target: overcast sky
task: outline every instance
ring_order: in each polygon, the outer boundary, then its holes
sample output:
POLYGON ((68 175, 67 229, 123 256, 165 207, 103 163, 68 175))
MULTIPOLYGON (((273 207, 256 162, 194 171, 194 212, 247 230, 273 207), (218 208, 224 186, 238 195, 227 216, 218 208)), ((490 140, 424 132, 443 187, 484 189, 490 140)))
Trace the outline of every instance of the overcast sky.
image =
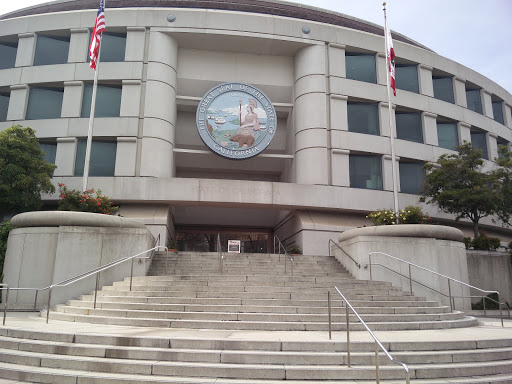
MULTIPOLYGON (((482 1, 466 0, 387 0, 388 23, 391 29, 417 41, 444 56, 475 70, 499 84, 512 94, 512 28, 511 24, 512 12, 512 0, 488 0, 482 1)), ((383 26, 382 0, 294 0, 296 2, 339 12, 378 24, 383 26)), ((0 0, 0 14, 47 1, 40 0, 0 0)))

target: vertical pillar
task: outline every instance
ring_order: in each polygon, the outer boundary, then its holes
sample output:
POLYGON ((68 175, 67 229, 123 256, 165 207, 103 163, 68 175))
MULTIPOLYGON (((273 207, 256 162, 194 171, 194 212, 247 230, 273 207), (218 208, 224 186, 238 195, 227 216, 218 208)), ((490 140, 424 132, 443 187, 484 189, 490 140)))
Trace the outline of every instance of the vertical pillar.
MULTIPOLYGON (((392 157, 389 155, 382 155, 383 171, 383 190, 388 191, 393 191, 393 186, 392 163, 392 157)), ((400 184, 399 179, 400 181, 399 170, 399 163, 400 157, 396 156, 395 157, 397 173, 396 177, 398 181, 397 183, 398 187, 398 191, 400 192, 400 184)))
POLYGON ((81 81, 71 81, 67 82, 64 82, 64 91, 62 108, 62 112, 61 116, 64 118, 79 118, 81 115, 81 111, 83 95, 83 91, 84 83, 81 81))
POLYGON ((30 90, 30 86, 23 84, 21 85, 12 85, 10 88, 10 93, 9 106, 7 116, 7 121, 16 120, 25 120, 26 111, 28 103, 28 99, 30 90))
POLYGON ((420 94, 432 97, 434 97, 432 74, 433 68, 429 66, 422 64, 418 64, 419 82, 419 86, 420 94))
POLYGON ((295 150, 295 182, 301 184, 319 184, 324 185, 328 184, 328 152, 327 147, 328 143, 327 132, 328 125, 327 120, 328 112, 326 84, 326 47, 322 45, 315 45, 300 49, 295 58, 295 99, 294 106, 295 150))
POLYGON ((141 98, 142 80, 122 80, 122 91, 120 113, 120 117, 140 117, 140 106, 141 98))
POLYGON ((119 177, 131 177, 135 176, 136 157, 137 143, 137 137, 118 137, 117 140, 116 161, 115 166, 114 176, 119 177))
POLYGON ((471 125, 463 122, 459 122, 458 125, 459 141, 459 145, 462 145, 465 141, 470 142, 471 142, 471 133, 470 128, 471 130, 471 125))
POLYGON ((63 138, 57 138, 57 143, 55 164, 57 167, 54 172, 54 176, 73 176, 75 166, 77 145, 78 141, 76 137, 67 137, 63 138))
POLYGON ((423 112, 422 115, 423 134, 424 138, 424 144, 434 146, 438 146, 437 123, 437 115, 427 112, 423 112))
POLYGON ((178 50, 178 42, 170 35, 162 32, 150 31, 146 88, 145 93, 146 97, 144 103, 144 121, 141 138, 140 171, 140 177, 149 176, 163 178, 173 177, 175 173, 175 168, 173 151, 175 135, 176 113, 176 85, 178 50))
POLYGON ((497 135, 493 133, 488 133, 487 138, 488 136, 488 153, 489 159, 490 161, 494 161, 498 156, 498 150, 497 135))
MULTIPOLYGON (((380 135, 389 138, 391 133, 391 128, 389 125, 389 104, 386 102, 379 102, 379 115, 380 135)), ((393 134, 396 139, 396 133, 395 126, 396 128, 395 115, 395 107, 393 104, 392 109, 392 114, 393 134)))
POLYGON ((454 92, 455 104, 463 107, 467 108, 466 91, 466 80, 462 79, 458 77, 453 77, 453 84, 454 92))
POLYGON ((492 105, 492 97, 491 93, 483 89, 481 89, 482 109, 483 115, 488 117, 492 119, 494 118, 494 115, 492 105))
POLYGON ((332 164, 332 185, 339 186, 350 187, 350 174, 349 161, 350 151, 345 149, 333 149, 331 154, 332 158, 331 160, 332 164))
POLYGON ((125 62, 134 61, 143 61, 144 57, 144 52, 146 33, 146 27, 128 27, 127 30, 126 48, 125 55, 125 62))
POLYGON ((377 84, 384 85, 388 86, 387 85, 387 81, 386 76, 387 76, 387 72, 386 65, 387 67, 386 54, 384 53, 378 53, 376 56, 376 66, 377 80, 377 84))
POLYGON ((71 29, 70 34, 70 41, 68 57, 68 63, 82 63, 86 62, 88 55, 89 39, 90 33, 89 29, 85 28, 79 29, 71 29))
POLYGON ((512 129, 512 108, 510 104, 504 103, 503 106, 504 107, 503 109, 505 126, 512 129))
POLYGON ((37 35, 34 33, 24 33, 18 35, 18 46, 15 67, 24 67, 33 65, 36 44, 37 40, 37 35))

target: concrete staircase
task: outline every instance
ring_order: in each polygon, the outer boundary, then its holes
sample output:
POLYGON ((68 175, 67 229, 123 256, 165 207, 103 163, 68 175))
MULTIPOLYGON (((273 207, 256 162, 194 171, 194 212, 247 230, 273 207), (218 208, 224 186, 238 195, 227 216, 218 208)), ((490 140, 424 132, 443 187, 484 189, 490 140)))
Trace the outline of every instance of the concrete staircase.
MULTIPOLYGON (((50 314, 50 319, 85 322, 179 328, 284 331, 328 331, 327 292, 336 285, 363 317, 373 330, 395 330, 438 329, 473 326, 477 321, 459 312, 450 313, 449 308, 402 291, 388 283, 356 280, 332 257, 299 255, 295 257, 293 277, 290 264, 285 275, 284 256, 261 254, 227 254, 224 262, 223 275, 219 274, 219 261, 216 253, 196 254, 192 253, 172 254, 166 262, 166 254, 156 254, 149 272, 150 276, 134 278, 131 292, 129 288, 129 279, 106 286, 98 293, 97 306, 93 309, 93 295, 86 295, 77 300, 71 300, 63 305, 57 305, 50 314)), ((345 310, 339 296, 333 296, 333 330, 346 330, 345 310)), ((350 314, 351 329, 362 330, 362 325, 350 314)))
MULTIPOLYGON (((136 278, 131 292, 127 280, 105 287, 99 292, 97 310, 92 309, 92 294, 53 308, 48 325, 41 317, 17 319, 11 314, 6 327, 0 327, 0 378, 38 383, 109 384, 161 383, 272 384, 286 382, 290 384, 375 383, 375 345, 366 331, 351 333, 352 368, 347 367, 346 333, 335 331, 332 340, 328 340, 326 291, 336 285, 345 293, 396 360, 409 364, 412 383, 446 384, 451 383, 512 383, 512 323, 508 323, 509 328, 478 326, 476 320, 459 313, 450 313, 447 308, 403 292, 386 283, 354 280, 333 258, 297 256, 293 276, 284 274, 283 260, 274 255, 228 255, 222 276, 218 270, 217 254, 173 254, 167 261, 168 275, 161 275, 166 271, 164 254, 156 255, 149 276, 136 278)), ((404 370, 381 355, 381 383, 405 383, 404 370)), ((344 311, 339 300, 333 300, 335 329, 342 331, 345 326, 344 311)), ((352 317, 351 330, 361 329, 352 317)))

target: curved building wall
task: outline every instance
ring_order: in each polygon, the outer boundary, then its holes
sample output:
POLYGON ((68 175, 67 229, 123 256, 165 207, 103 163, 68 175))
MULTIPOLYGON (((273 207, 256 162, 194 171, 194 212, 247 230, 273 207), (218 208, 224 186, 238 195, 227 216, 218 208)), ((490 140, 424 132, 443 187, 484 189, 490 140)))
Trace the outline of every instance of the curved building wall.
MULTIPOLYGON (((389 113, 386 90, 386 75, 383 37, 373 33, 325 23, 263 13, 204 9, 134 7, 107 9, 107 31, 112 34, 110 45, 125 44, 123 53, 103 47, 107 59, 100 64, 99 83, 102 87, 104 116, 95 118, 93 151, 102 159, 90 178, 88 186, 100 189, 120 204, 122 215, 140 220, 162 235, 172 238, 176 226, 257 227, 279 235, 287 244, 298 243, 306 253, 327 254, 327 240, 345 229, 365 225, 367 211, 393 207, 389 113), (247 160, 229 160, 213 154, 200 139, 194 122, 197 105, 207 91, 222 82, 245 82, 259 88, 270 98, 277 112, 278 126, 274 139, 264 153, 247 160), (169 23, 169 13, 177 18, 169 23)), ((89 122, 85 114, 94 73, 87 64, 87 49, 96 9, 37 14, 0 20, 0 47, 17 46, 14 62, 0 70, 0 95, 7 109, 0 130, 17 123, 34 128, 48 152, 54 151, 56 169, 53 183, 65 182, 71 188, 81 188, 80 163, 89 122), (57 64, 33 65, 48 59, 41 51, 45 38, 48 44, 68 42, 67 59, 57 64), (51 114, 55 98, 58 111, 51 114)), ((512 142, 512 96, 498 85, 479 74, 404 38, 395 41, 397 76, 405 81, 393 100, 393 118, 400 126, 395 146, 402 178, 399 206, 418 205, 414 179, 422 162, 433 162, 456 141, 472 141, 486 147, 489 168, 497 154, 498 145, 512 142), (446 102, 446 89, 454 90, 446 102)), ((425 209, 440 221, 453 219, 430 206, 425 209)), ((44 196, 48 205, 57 203, 58 195, 44 196)), ((489 220, 483 223, 491 231, 500 229, 489 220)))

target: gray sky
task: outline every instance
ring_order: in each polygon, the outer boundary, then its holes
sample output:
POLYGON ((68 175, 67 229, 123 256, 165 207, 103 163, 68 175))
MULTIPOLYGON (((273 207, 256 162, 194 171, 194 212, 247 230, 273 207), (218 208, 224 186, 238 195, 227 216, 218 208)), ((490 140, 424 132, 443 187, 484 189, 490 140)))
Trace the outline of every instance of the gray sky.
MULTIPOLYGON (((387 0, 388 23, 391 29, 415 40, 442 55, 475 70, 499 84, 512 94, 512 29, 511 25, 512 11, 512 0, 488 0, 484 1, 466 0, 387 0)), ((382 0, 293 0, 296 2, 339 12, 378 24, 383 26, 382 0)), ((47 1, 40 0, 0 0, 0 14, 47 1)), ((401 54, 397 51, 397 57, 401 54)))

